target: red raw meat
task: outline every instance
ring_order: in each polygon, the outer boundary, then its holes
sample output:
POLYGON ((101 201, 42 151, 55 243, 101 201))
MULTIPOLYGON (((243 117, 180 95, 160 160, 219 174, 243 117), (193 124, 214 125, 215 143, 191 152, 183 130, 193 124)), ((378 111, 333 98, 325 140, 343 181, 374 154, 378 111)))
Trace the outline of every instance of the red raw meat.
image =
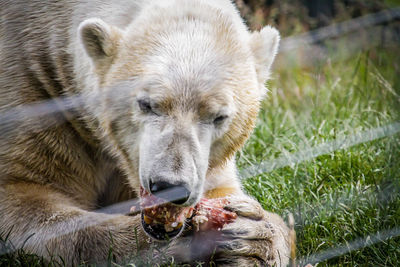
POLYGON ((203 198, 195 207, 195 215, 192 219, 193 225, 197 231, 218 230, 218 231, 222 229, 224 225, 233 222, 237 218, 237 214, 233 212, 229 211, 223 208, 230 202, 225 198, 221 198, 209 199, 203 198))
POLYGON ((144 215, 144 220, 148 225, 153 224, 164 225, 166 232, 170 232, 183 226, 185 219, 191 217, 192 225, 196 231, 203 231, 214 230, 218 231, 222 229, 224 225, 232 222, 237 218, 237 214, 233 212, 229 211, 223 208, 230 202, 225 198, 220 198, 210 199, 202 198, 198 204, 194 207, 182 207, 171 204, 162 199, 158 198, 141 188, 140 194, 141 196, 141 208, 144 215))

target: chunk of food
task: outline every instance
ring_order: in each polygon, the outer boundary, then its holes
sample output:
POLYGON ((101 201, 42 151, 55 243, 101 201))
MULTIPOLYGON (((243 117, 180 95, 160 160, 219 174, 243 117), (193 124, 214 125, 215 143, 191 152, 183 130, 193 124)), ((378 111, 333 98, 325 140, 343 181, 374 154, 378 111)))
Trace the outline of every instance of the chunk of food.
POLYGON ((190 223, 196 231, 201 231, 218 230, 222 229, 225 224, 233 222, 237 217, 236 213, 223 209, 228 203, 228 199, 224 198, 208 199, 204 198, 194 207, 184 207, 175 205, 163 199, 149 193, 142 187, 140 191, 141 201, 141 210, 142 224, 145 231, 152 237, 159 240, 165 240, 179 235, 183 230, 186 220, 190 223))
POLYGON ((228 204, 228 200, 225 198, 221 198, 209 199, 203 198, 195 207, 194 215, 192 219, 192 224, 196 231, 203 231, 216 230, 218 231, 222 229, 224 225, 233 222, 237 218, 237 214, 227 210, 223 208, 228 204))

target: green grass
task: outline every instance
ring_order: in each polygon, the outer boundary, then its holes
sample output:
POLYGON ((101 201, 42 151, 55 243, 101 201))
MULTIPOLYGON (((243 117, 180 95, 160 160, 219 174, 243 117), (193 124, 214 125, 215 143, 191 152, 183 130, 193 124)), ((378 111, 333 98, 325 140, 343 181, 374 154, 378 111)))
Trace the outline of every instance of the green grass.
MULTIPOLYGON (((313 67, 289 66, 275 72, 269 85, 270 93, 263 103, 256 129, 244 148, 237 156, 238 167, 242 169, 266 160, 272 161, 280 156, 292 153, 371 128, 386 125, 400 120, 399 108, 400 104, 400 47, 389 47, 360 52, 347 59, 334 62, 335 56, 334 51, 329 57, 330 59, 313 67)), ((378 232, 400 226, 400 135, 395 135, 341 150, 287 167, 246 179, 244 183, 246 190, 261 202, 264 208, 285 216, 290 212, 295 215, 298 244, 298 257, 303 258, 378 232)), ((318 266, 398 266, 400 262, 400 237, 395 237, 384 241, 319 263, 318 266)), ((0 256, 0 266, 53 266, 58 264, 44 262, 40 257, 19 252, 0 256)))
MULTIPOLYGON (((360 237, 365 237, 384 230, 400 226, 400 135, 394 135, 333 152, 292 166, 279 169, 244 180, 246 190, 260 201, 265 209, 274 211, 283 215, 290 213, 295 214, 299 258, 303 258, 319 252, 339 246, 360 237)), ((259 116, 259 121, 254 133, 237 159, 240 169, 262 161, 272 161, 278 157, 299 151, 354 133, 376 127, 386 125, 399 120, 400 94, 400 51, 398 47, 376 49, 359 53, 348 59, 333 63, 329 60, 315 67, 304 69, 298 66, 290 66, 275 73, 269 87, 271 91, 268 98, 263 102, 263 108, 259 116)), ((317 266, 398 266, 400 262, 400 236, 395 238, 321 262, 317 266)))

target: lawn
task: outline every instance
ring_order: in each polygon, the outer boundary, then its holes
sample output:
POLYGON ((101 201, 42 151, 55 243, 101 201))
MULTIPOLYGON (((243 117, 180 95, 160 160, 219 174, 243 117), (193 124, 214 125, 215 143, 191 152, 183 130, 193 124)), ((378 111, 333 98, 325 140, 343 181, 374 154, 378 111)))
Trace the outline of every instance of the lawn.
MULTIPOLYGON (((261 202, 264 208, 284 215, 292 212, 296 222, 298 257, 304 262, 319 262, 318 266, 398 266, 400 262, 400 237, 393 237, 369 246, 374 235, 389 230, 398 234, 400 225, 400 135, 396 134, 342 149, 304 161, 270 171, 244 180, 245 190, 261 202), (347 248, 352 248, 354 239, 356 246, 366 247, 348 253, 347 248), (342 245, 346 248, 340 252, 333 249, 342 245)), ((274 73, 269 84, 270 93, 263 103, 256 129, 243 150, 236 158, 240 170, 264 161, 271 165, 279 158, 281 162, 290 155, 340 139, 378 127, 389 125, 399 120, 400 94, 400 50, 398 46, 374 48, 359 52, 345 59, 335 60, 335 51, 328 52, 328 56, 314 66, 287 65, 274 73)))

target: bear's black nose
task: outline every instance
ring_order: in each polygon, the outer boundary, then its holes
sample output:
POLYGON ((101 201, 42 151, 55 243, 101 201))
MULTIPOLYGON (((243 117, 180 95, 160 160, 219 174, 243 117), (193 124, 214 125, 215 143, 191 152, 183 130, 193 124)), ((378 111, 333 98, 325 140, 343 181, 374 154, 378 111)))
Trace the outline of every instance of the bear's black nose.
POLYGON ((185 203, 189 198, 190 194, 190 192, 186 187, 181 184, 172 184, 168 182, 162 181, 159 181, 155 182, 150 182, 150 192, 159 198, 165 199, 172 203, 177 205, 181 205, 185 203))

